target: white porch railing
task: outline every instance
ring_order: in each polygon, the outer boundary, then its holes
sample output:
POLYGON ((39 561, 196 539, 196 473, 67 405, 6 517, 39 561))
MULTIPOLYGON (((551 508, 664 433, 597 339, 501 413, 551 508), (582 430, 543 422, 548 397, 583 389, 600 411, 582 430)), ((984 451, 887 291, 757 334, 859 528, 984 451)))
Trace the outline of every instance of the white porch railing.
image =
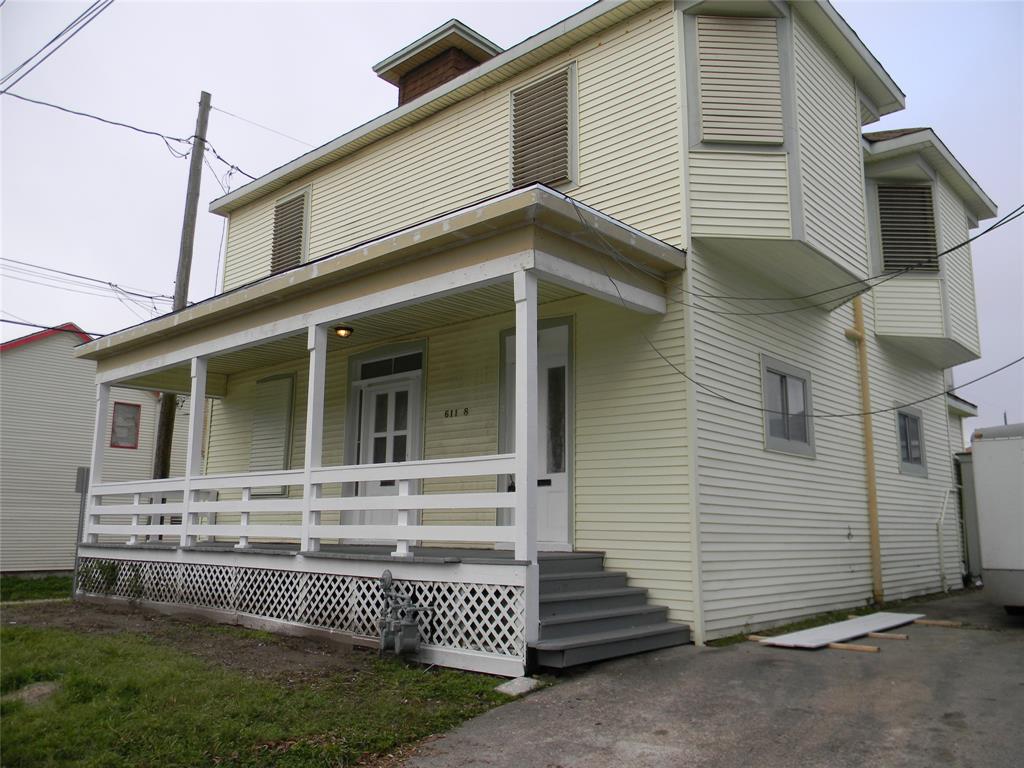
POLYGON ((384 464, 356 465, 259 473, 242 473, 132 482, 99 483, 92 485, 84 530, 85 542, 94 544, 101 535, 127 536, 131 545, 155 536, 176 538, 182 546, 193 543, 195 537, 238 539, 238 547, 248 546, 250 538, 303 542, 304 549, 317 550, 321 539, 395 542, 395 555, 408 555, 410 542, 512 543, 516 540, 515 526, 410 524, 410 513, 436 509, 483 509, 516 508, 515 492, 410 493, 415 481, 515 474, 515 454, 500 455, 384 464), (395 481, 398 491, 397 495, 373 496, 324 496, 324 486, 374 481, 395 481), (389 511, 398 513, 396 524, 321 524, 323 512, 389 511), (267 488, 293 490, 276 498, 254 497, 254 493, 267 488), (217 495, 228 490, 240 491, 240 499, 221 500, 217 495), (166 518, 179 516, 180 523, 167 523, 166 518), (109 503, 129 496, 129 503, 109 503), (266 523, 253 520, 270 517, 266 523))

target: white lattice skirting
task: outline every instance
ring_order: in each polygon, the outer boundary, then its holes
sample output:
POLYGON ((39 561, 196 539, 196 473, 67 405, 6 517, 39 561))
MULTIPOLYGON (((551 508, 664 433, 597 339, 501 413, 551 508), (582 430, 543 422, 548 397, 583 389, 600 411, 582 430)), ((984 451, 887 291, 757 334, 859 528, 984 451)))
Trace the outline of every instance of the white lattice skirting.
MULTIPOLYGON (((94 558, 88 557, 80 559, 78 587, 82 593, 229 611, 306 626, 331 629, 366 637, 379 637, 377 622, 383 610, 383 597, 377 579, 369 577, 224 565, 94 558)), ((523 590, 520 586, 462 582, 395 580, 398 590, 417 604, 431 607, 431 611, 420 614, 421 636, 426 647, 480 653, 521 661, 525 658, 523 590)))

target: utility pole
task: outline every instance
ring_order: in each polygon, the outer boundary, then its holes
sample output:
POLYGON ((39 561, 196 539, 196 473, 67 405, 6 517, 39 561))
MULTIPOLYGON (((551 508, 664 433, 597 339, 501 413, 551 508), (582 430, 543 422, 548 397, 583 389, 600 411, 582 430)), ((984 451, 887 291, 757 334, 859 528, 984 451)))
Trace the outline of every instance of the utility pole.
MULTIPOLYGON (((193 252, 194 239, 207 128, 211 102, 211 95, 203 90, 201 95, 190 159, 189 172, 172 311, 178 311, 186 307, 193 252)), ((156 439, 153 475, 154 479, 168 478, 170 471, 170 460, 177 401, 177 396, 172 393, 161 393, 156 439)), ((192 409, 203 405, 192 403, 192 409)))

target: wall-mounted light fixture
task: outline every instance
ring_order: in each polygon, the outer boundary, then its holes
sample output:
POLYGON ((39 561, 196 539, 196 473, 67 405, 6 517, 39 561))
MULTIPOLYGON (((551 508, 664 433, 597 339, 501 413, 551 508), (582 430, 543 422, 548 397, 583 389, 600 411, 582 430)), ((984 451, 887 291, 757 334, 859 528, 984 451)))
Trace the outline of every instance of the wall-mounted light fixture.
POLYGON ((343 325, 340 325, 333 327, 333 331, 336 336, 340 338, 348 338, 353 334, 354 330, 351 326, 343 325))

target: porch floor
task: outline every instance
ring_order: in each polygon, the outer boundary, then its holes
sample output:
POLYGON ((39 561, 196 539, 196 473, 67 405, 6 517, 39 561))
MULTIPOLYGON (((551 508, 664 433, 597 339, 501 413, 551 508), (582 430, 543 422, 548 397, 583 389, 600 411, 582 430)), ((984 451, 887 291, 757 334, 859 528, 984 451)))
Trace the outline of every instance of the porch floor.
MULTIPOLYGON (((124 543, 99 543, 87 545, 91 547, 126 549, 151 549, 170 550, 183 549, 189 551, 290 556, 301 554, 305 557, 333 559, 412 563, 450 564, 455 563, 503 565, 525 565, 524 561, 515 559, 513 550, 509 549, 422 546, 410 547, 410 557, 396 557, 391 554, 394 550, 393 545, 372 545, 322 544, 319 551, 301 552, 298 544, 294 542, 262 542, 238 549, 233 542, 203 541, 189 547, 181 547, 175 542, 152 541, 131 545, 124 543)), ((603 553, 586 551, 564 552, 538 552, 538 561, 586 559, 603 553)))

